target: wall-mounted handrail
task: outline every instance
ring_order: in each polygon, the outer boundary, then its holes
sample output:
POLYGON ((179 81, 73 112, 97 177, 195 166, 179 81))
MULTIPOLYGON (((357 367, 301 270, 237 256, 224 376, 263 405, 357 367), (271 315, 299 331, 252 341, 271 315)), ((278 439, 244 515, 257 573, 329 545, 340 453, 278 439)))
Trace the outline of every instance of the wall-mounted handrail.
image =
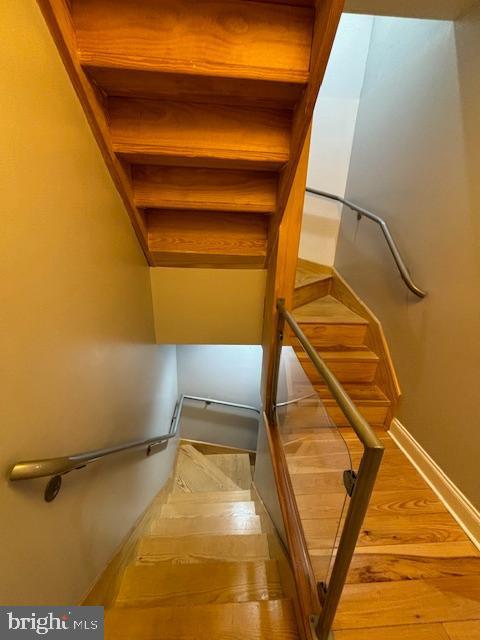
POLYGON ((385 220, 379 216, 363 208, 348 200, 336 195, 323 191, 307 187, 305 192, 318 196, 333 200, 343 204, 358 214, 359 218, 363 216, 371 220, 379 225, 404 283, 417 297, 424 298, 428 293, 415 284, 405 263, 402 257, 398 247, 385 220))
POLYGON ((207 407, 212 404, 235 407, 239 409, 255 411, 259 414, 259 409, 255 407, 226 401, 182 394, 176 404, 172 417, 169 430, 166 434, 155 436, 151 438, 132 441, 114 446, 90 451, 51 458, 32 460, 18 461, 10 469, 8 475, 9 480, 16 481, 47 477, 52 477, 53 485, 57 489, 52 493, 47 493, 51 482, 47 486, 46 497, 53 495, 52 500, 58 493, 61 482, 61 476, 74 470, 80 469, 107 456, 133 449, 146 448, 148 456, 153 447, 164 444, 177 435, 180 416, 185 400, 201 401, 205 403, 207 407))
MULTIPOLYGON (((326 586, 320 615, 312 617, 312 626, 319 640, 328 639, 358 538, 366 514, 380 464, 385 449, 373 430, 352 401, 341 384, 333 374, 303 332, 291 313, 286 310, 283 299, 277 303, 278 315, 278 337, 276 357, 276 367, 271 397, 275 399, 278 383, 279 368, 285 322, 289 326, 310 359, 313 365, 324 381, 364 447, 364 451, 355 480, 350 502, 344 523, 329 582, 326 586)), ((276 421, 275 404, 269 411, 276 421)))

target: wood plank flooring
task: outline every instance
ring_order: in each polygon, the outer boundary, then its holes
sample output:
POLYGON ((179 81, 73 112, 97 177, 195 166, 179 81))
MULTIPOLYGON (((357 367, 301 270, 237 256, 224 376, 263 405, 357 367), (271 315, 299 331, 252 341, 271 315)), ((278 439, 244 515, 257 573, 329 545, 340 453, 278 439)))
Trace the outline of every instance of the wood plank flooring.
MULTIPOLYGON (((335 640, 462 640, 480 640, 480 553, 386 432, 378 432, 385 446, 385 455, 334 624, 335 640)), ((328 430, 306 429, 302 420, 285 420, 283 438, 294 489, 314 570, 318 581, 324 581, 329 569, 332 544, 336 539, 339 516, 345 497, 339 465, 349 458, 341 448, 348 445, 354 466, 358 467, 361 449, 352 431, 347 428, 338 429, 344 438, 345 445, 328 430), (330 471, 325 466, 330 451, 333 465, 330 471)))

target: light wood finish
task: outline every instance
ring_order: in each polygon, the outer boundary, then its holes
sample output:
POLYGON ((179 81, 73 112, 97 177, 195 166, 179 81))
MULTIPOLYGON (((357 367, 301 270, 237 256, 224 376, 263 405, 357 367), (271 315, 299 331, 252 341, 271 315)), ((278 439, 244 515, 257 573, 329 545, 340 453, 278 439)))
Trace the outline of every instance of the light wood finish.
POLYGON ((449 640, 480 640, 480 622, 477 620, 470 620, 472 621, 458 622, 452 622, 443 625, 443 628, 447 634, 449 640))
POLYGON ((107 95, 188 101, 198 103, 217 104, 220 99, 222 104, 256 106, 263 108, 292 109, 301 97, 304 85, 297 82, 280 82, 269 80, 196 75, 186 75, 179 73, 166 73, 156 70, 133 69, 120 67, 103 67, 87 63, 82 66, 88 75, 107 95))
MULTIPOLYGON (((275 254, 280 223, 289 206, 288 202, 310 126, 315 100, 322 80, 344 0, 309 1, 198 0, 146 0, 140 4, 127 0, 41 0, 40 4, 117 187, 125 203, 150 265, 211 267, 266 268, 258 253, 230 250, 234 246, 252 247, 251 235, 239 240, 234 220, 223 217, 224 225, 233 224, 232 235, 224 226, 223 250, 205 249, 205 239, 214 233, 216 212, 271 216, 266 223, 268 254, 275 254), (176 256, 162 245, 149 247, 148 240, 158 217, 148 214, 149 209, 164 211, 170 219, 167 243, 176 242, 176 256), (176 227, 178 209, 203 213, 204 237, 188 234, 188 225, 176 227), (263 175, 250 175, 261 168, 263 175)), ((278 264, 275 259, 269 265, 274 272, 278 264)))
MULTIPOLYGON (((110 608, 106 611, 106 638, 134 637, 140 640, 186 640, 238 638, 257 640, 273 637, 291 640, 298 638, 291 597, 296 598, 285 568, 288 563, 281 545, 272 533, 273 526, 255 494, 255 501, 251 500, 252 490, 233 490, 201 491, 210 482, 228 485, 226 472, 241 482, 246 480, 245 468, 250 475, 250 453, 231 451, 205 455, 183 441, 178 450, 174 479, 181 484, 184 473, 189 492, 172 492, 172 485, 154 500, 148 511, 149 517, 138 536, 127 545, 128 555, 124 561, 115 565, 118 571, 107 603, 110 608), (261 511, 261 515, 254 515, 257 508, 261 511)), ((100 604, 90 598, 88 604, 100 604)))
POLYGON ((208 563, 208 567, 195 563, 174 565, 163 563, 155 565, 133 565, 126 569, 115 604, 117 606, 174 606, 236 602, 245 602, 281 598, 281 589, 275 561, 208 563))
POLYGON ((224 534, 247 535, 261 533, 261 523, 258 515, 236 515, 234 516, 217 516, 190 518, 166 518, 157 519, 150 524, 149 531, 149 535, 164 536, 187 536, 195 534, 198 535, 214 535, 220 532, 224 534))
POLYGON ((136 562, 149 564, 162 562, 179 563, 199 563, 224 561, 228 562, 239 561, 268 560, 270 556, 266 534, 253 534, 249 535, 196 535, 170 538, 165 536, 144 536, 139 542, 136 553, 136 562))
POLYGON ((311 8, 232 0, 226 6, 220 2, 199 3, 195 0, 144 0, 142 10, 128 0, 84 0, 72 3, 81 63, 99 66, 154 70, 191 75, 225 76, 305 83, 308 77, 312 28, 312 12, 311 8))
MULTIPOLYGON (((467 537, 448 513, 442 514, 406 515, 392 515, 387 518, 383 516, 368 515, 359 536, 357 547, 385 545, 394 545, 400 542, 404 544, 423 544, 427 543, 467 541, 467 537)), ((321 526, 319 520, 303 518, 302 521, 309 549, 324 548, 335 535, 338 522, 337 518, 323 519, 321 526)))
POLYGON ((266 216, 256 216, 252 218, 251 214, 228 213, 216 212, 212 214, 202 211, 177 211, 174 216, 169 212, 152 210, 149 215, 148 246, 156 266, 243 266, 253 268, 260 268, 264 266, 266 253, 266 231, 268 222, 266 216))
POLYGON ((220 490, 233 491, 242 489, 227 476, 215 465, 193 447, 190 445, 182 445, 179 450, 175 478, 175 490, 186 491, 216 491, 220 490))
MULTIPOLYGON (((303 331, 314 347, 331 347, 342 345, 349 347, 363 346, 367 332, 368 322, 357 314, 353 313, 347 308, 330 295, 326 295, 295 309, 294 316, 303 331)), ((287 333, 291 340, 293 335, 289 329, 287 333)))
POLYGON ((251 109, 226 105, 210 105, 113 97, 108 100, 108 109, 113 148, 115 152, 131 162, 142 163, 175 164, 208 167, 248 168, 252 166, 263 169, 280 169, 289 159, 289 112, 264 109, 251 109))
MULTIPOLYGON (((341 382, 360 383, 364 382, 369 383, 373 382, 379 360, 377 355, 371 351, 363 350, 337 350, 326 351, 322 350, 318 352, 336 378, 341 382)), ((311 362, 310 358, 303 352, 298 352, 297 356, 305 371, 310 380, 315 383, 320 383, 324 380, 311 362)))
POLYGON ((241 490, 239 491, 217 491, 213 492, 189 493, 178 492, 170 494, 167 501, 170 504, 197 503, 207 504, 210 503, 214 504, 218 502, 228 502, 230 503, 238 501, 242 502, 251 500, 251 491, 241 490))
POLYGON ((174 503, 164 504, 161 508, 159 516, 167 518, 175 518, 196 517, 201 516, 205 517, 210 516, 222 516, 255 515, 255 505, 253 501, 247 502, 238 501, 236 502, 226 502, 206 503, 198 502, 174 503))
POLYGON ((255 454, 255 450, 251 449, 247 449, 213 443, 210 442, 193 440, 189 438, 187 439, 182 438, 181 443, 184 444, 190 444, 195 447, 198 451, 206 455, 213 454, 229 454, 246 453, 250 455, 250 459, 254 461, 255 454))
POLYGON ((286 540, 293 569, 293 573, 298 597, 297 604, 299 612, 299 628, 305 640, 315 640, 309 624, 309 616, 319 613, 321 607, 316 583, 307 548, 307 543, 301 523, 300 516, 295 499, 295 489, 290 476, 278 428, 270 423, 265 415, 264 421, 273 474, 278 496, 278 500, 285 531, 286 540))
POLYGON ((295 319, 300 325, 321 323, 324 324, 355 324, 366 325, 369 323, 358 314, 352 311, 346 306, 330 295, 327 295, 295 309, 294 314, 295 319))
POLYGON ((335 632, 335 640, 434 640, 449 640, 441 624, 416 624, 414 625, 401 625, 393 627, 382 627, 362 629, 346 630, 339 630, 335 632))
POLYGON ((137 165, 132 168, 134 195, 136 204, 141 207, 173 210, 178 209, 216 211, 228 211, 268 213, 275 212, 277 179, 275 174, 266 172, 176 167, 166 167, 150 165, 137 165))
MULTIPOLYGON (((389 516, 399 514, 419 515, 435 513, 445 513, 445 508, 442 504, 428 488, 418 490, 374 491, 370 503, 369 510, 370 514, 389 516)), ((333 493, 324 495, 315 494, 305 494, 297 496, 297 503, 303 516, 308 519, 335 517, 337 505, 345 496, 344 492, 337 494, 333 493)), ((324 443, 321 448, 325 449, 324 443)))
POLYGON ((313 271, 309 268, 297 263, 293 304, 294 309, 304 305, 316 299, 328 295, 330 291, 331 281, 331 272, 322 273, 313 271))
POLYGON ((278 341, 278 324, 277 301, 284 298, 287 310, 292 308, 296 273, 297 259, 300 240, 301 225, 307 175, 310 140, 310 132, 304 143, 298 166, 296 170, 290 194, 286 204, 284 216, 277 235, 272 235, 272 226, 270 230, 269 253, 267 259, 268 272, 265 299, 264 318, 262 341, 263 352, 261 390, 261 395, 268 412, 273 400, 269 396, 274 372, 276 348, 278 341))
POLYGON ((116 553, 81 603, 85 606, 98 605, 108 607, 112 605, 117 595, 123 573, 128 565, 134 561, 138 545, 149 529, 156 513, 156 509, 167 501, 173 486, 173 478, 170 478, 166 485, 162 488, 153 501, 134 525, 116 553))
POLYGON ((106 612, 105 627, 107 640, 132 640, 132 638, 146 640, 227 640, 262 640, 273 638, 277 640, 297 640, 297 636, 291 602, 285 599, 280 599, 263 602, 227 603, 220 605, 211 605, 138 609, 128 609, 116 608, 106 612))
MULTIPOLYGON (((397 545, 396 549, 389 545, 374 547, 366 547, 359 550, 355 557, 351 567, 348 579, 348 583, 361 583, 384 582, 406 580, 416 580, 465 575, 480 575, 480 556, 475 547, 469 542, 439 542, 437 543, 416 543, 397 545)), ((314 568, 316 559, 312 559, 314 568)))
POLYGON ((206 457, 217 466, 242 489, 246 490, 251 488, 252 480, 250 458, 248 454, 210 454, 206 457))
POLYGON ((335 623, 335 629, 371 627, 373 618, 379 627, 400 624, 412 624, 470 620, 475 619, 480 622, 480 575, 420 580, 413 580, 398 582, 346 585, 335 623))
MULTIPOLYGON (((335 637, 339 640, 386 639, 452 640, 448 634, 448 625, 463 638, 468 638, 480 625, 480 553, 392 440, 377 426, 376 430, 386 447, 384 458, 347 580, 334 625, 335 637)), ((323 581, 328 574, 332 549, 338 544, 337 529, 345 499, 341 470, 345 444, 349 450, 355 468, 363 451, 350 427, 337 429, 344 440, 339 440, 332 429, 315 429, 316 409, 308 406, 288 407, 282 420, 282 439, 292 475, 291 480, 316 578, 323 581)), ((360 395, 371 392, 365 387, 360 395)))
MULTIPOLYGON (((290 556, 285 544, 281 539, 279 531, 275 525, 271 516, 265 505, 255 484, 252 487, 252 492, 256 506, 257 513, 261 516, 262 528, 267 535, 269 548, 272 559, 276 560, 281 583, 285 595, 291 598, 297 622, 297 628, 302 639, 310 640, 309 630, 306 626, 306 622, 302 608, 299 599, 299 594, 297 586, 297 580, 290 556)), ((261 460, 262 453, 259 450, 259 455, 261 460)))
POLYGON ((375 382, 384 392, 391 402, 391 408, 389 418, 385 424, 389 429, 391 419, 395 414, 395 410, 401 395, 401 391, 391 355, 380 321, 358 297, 335 269, 333 270, 332 295, 352 311, 368 321, 368 329, 364 344, 379 356, 379 366, 376 373, 375 382))

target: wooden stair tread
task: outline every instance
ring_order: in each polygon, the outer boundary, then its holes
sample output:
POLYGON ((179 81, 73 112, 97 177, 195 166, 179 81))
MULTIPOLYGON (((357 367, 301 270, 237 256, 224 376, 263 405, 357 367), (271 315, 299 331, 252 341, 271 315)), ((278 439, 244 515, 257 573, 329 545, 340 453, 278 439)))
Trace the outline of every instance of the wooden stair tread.
POLYGON ((193 517, 226 516, 237 515, 256 515, 255 504, 253 501, 235 502, 200 503, 170 503, 164 504, 161 508, 159 516, 164 518, 193 517))
POLYGON ((235 491, 241 488, 227 476, 205 456, 199 452, 191 445, 183 445, 179 448, 175 478, 175 488, 180 490, 189 491, 216 491, 220 490, 235 491))
POLYGON ((323 273, 317 273, 301 268, 297 268, 295 279, 295 289, 297 289, 314 283, 327 281, 332 279, 331 274, 323 273))
POLYGON ((368 321, 357 314, 331 296, 328 295, 295 309, 293 314, 298 323, 328 323, 368 325, 368 321))
POLYGON ((256 109, 231 105, 208 105, 197 103, 175 102, 129 98, 111 97, 108 101, 108 108, 113 150, 131 162, 146 164, 157 163, 164 164, 169 163, 207 167, 216 167, 280 169, 289 159, 290 112, 270 109, 256 109))
POLYGON ((334 629, 368 628, 374 619, 378 626, 440 622, 479 619, 480 583, 480 575, 473 576, 456 576, 425 580, 411 580, 396 582, 384 582, 373 584, 351 584, 345 586, 335 621, 334 629))
POLYGON ((252 497, 250 490, 239 490, 235 491, 222 491, 179 493, 171 493, 166 501, 171 504, 184 503, 203 503, 201 504, 223 502, 250 501, 252 497))
POLYGON ((140 539, 136 553, 136 563, 156 563, 160 562, 185 563, 203 563, 208 562, 266 560, 270 558, 268 543, 266 534, 252 534, 248 535, 195 535, 180 537, 152 536, 146 536, 140 539))
POLYGON ((133 165, 132 172, 135 202, 140 207, 168 209, 189 209, 213 211, 231 211, 273 213, 276 207, 277 178, 275 174, 267 172, 176 167, 166 167, 150 165, 133 165))
POLYGON ((224 474, 231 478, 239 487, 245 490, 250 488, 252 481, 250 455, 245 453, 241 454, 235 454, 207 454, 208 459, 222 470, 224 474))
POLYGON ((107 640, 131 640, 136 637, 145 640, 227 640, 290 640, 297 640, 296 624, 291 601, 286 599, 277 599, 268 601, 240 603, 226 603, 222 605, 205 605, 172 607, 132 608, 127 609, 115 608, 105 611, 105 631, 107 640))
MULTIPOLYGON (((359 384, 346 383, 342 385, 349 397, 357 404, 361 403, 372 404, 379 404, 387 406, 391 405, 390 401, 381 389, 376 384, 367 384, 369 383, 359 384)), ((325 405, 328 405, 336 402, 327 386, 320 384, 314 385, 314 386, 314 387, 320 398, 325 405)))
POLYGON ((124 574, 116 600, 116 606, 191 605, 265 600, 281 597, 282 593, 276 561, 270 560, 261 561, 209 563, 207 568, 200 564, 176 564, 162 563, 154 565, 129 565, 124 574))
POLYGON ((143 0, 142 10, 127 0, 83 0, 73 3, 73 16, 77 34, 77 45, 81 63, 88 65, 162 71, 170 73, 204 75, 238 78, 270 79, 275 81, 305 83, 308 78, 313 13, 311 8, 234 0, 230 0, 227 7, 219 2, 200 3, 196 0, 143 0))
MULTIPOLYGON (((375 353, 367 349, 339 349, 333 348, 328 350, 318 349, 317 350, 321 358, 327 362, 378 362, 379 358, 375 353)), ((303 350, 295 353, 300 361, 303 362, 311 361, 309 357, 303 350)))
POLYGON ((246 535, 253 533, 257 534, 262 532, 260 516, 254 515, 236 515, 234 516, 217 516, 189 518, 161 518, 150 523, 149 534, 159 536, 186 536, 194 534, 201 535, 229 534, 246 535))

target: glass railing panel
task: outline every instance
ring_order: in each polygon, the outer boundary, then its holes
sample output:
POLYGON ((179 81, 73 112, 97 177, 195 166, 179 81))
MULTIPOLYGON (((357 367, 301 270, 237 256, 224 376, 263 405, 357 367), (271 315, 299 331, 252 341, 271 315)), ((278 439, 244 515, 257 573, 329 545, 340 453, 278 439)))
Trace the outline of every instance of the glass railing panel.
POLYGON ((277 424, 284 449, 291 480, 313 568, 318 581, 327 585, 346 511, 348 497, 344 482, 344 473, 352 469, 352 461, 349 449, 341 431, 332 418, 335 402, 324 391, 320 379, 312 384, 310 378, 317 379, 306 354, 301 348, 285 345, 281 350, 276 401, 277 424))

